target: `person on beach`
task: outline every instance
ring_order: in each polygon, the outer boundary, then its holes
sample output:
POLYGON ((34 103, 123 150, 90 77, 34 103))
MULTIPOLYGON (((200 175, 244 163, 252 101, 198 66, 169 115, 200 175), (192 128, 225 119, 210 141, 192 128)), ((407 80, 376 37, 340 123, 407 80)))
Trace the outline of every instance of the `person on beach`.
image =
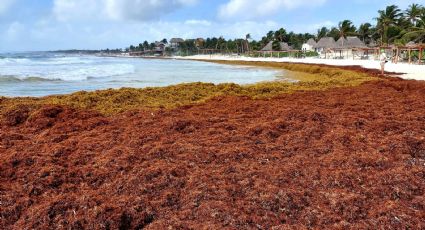
POLYGON ((380 60, 381 70, 381 75, 384 75, 385 71, 385 65, 388 61, 387 54, 386 56, 385 50, 381 50, 380 60))

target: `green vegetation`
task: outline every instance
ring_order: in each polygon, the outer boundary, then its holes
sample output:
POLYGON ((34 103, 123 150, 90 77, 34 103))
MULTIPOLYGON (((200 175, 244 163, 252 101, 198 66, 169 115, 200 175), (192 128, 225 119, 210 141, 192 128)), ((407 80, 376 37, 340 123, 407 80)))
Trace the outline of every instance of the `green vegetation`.
MULTIPOLYGON (((336 87, 341 87, 356 86, 368 81, 375 79, 368 74, 328 67, 322 67, 313 65, 278 63, 256 62, 249 65, 285 69, 294 72, 300 81, 299 83, 290 83, 282 81, 266 82, 250 85, 224 84, 215 85, 208 83, 199 83, 183 84, 166 87, 160 87, 139 89, 127 88, 116 90, 111 89, 92 92, 78 92, 70 95, 52 96, 41 98, 0 98, 0 110, 2 114, 23 106, 27 109, 32 110, 44 105, 62 105, 69 106, 74 108, 95 110, 107 115, 114 114, 130 110, 168 108, 174 108, 180 106, 204 102, 209 99, 218 96, 234 95, 235 96, 246 96, 255 99, 261 99, 273 97, 285 93, 292 93, 296 91, 317 90, 323 90, 336 87)), ((247 63, 241 62, 231 62, 231 64, 247 65, 247 63)), ((229 64, 223 61, 218 63, 229 64)))
POLYGON ((294 57, 298 58, 303 57, 318 57, 319 55, 320 54, 314 51, 310 51, 304 52, 300 51, 288 52, 283 52, 275 51, 273 52, 254 53, 250 53, 250 54, 246 56, 255 57, 272 57, 277 58, 294 57))
MULTIPOLYGON (((274 41, 273 50, 279 50, 278 42, 287 42, 293 49, 300 50, 303 44, 311 38, 318 40, 324 37, 333 37, 336 41, 341 37, 354 36, 358 37, 367 44, 371 44, 383 46, 394 44, 399 45, 404 45, 412 41, 416 43, 425 43, 425 7, 418 4, 412 4, 404 11, 395 5, 391 5, 382 10, 379 10, 375 19, 375 23, 367 22, 363 23, 356 27, 351 20, 344 19, 336 26, 330 28, 326 27, 319 28, 316 34, 287 32, 283 27, 275 31, 270 31, 258 41, 251 39, 251 35, 247 34, 245 38, 229 39, 215 37, 202 39, 201 43, 198 39, 189 39, 180 44, 178 49, 175 54, 182 55, 190 55, 197 54, 199 50, 214 50, 210 52, 233 53, 244 53, 261 50, 267 44, 271 41, 274 41)), ((144 43, 137 46, 130 46, 126 51, 142 51, 155 49, 155 43, 149 44, 146 40, 144 43)), ((172 54, 172 52, 167 52, 167 54, 172 54)))

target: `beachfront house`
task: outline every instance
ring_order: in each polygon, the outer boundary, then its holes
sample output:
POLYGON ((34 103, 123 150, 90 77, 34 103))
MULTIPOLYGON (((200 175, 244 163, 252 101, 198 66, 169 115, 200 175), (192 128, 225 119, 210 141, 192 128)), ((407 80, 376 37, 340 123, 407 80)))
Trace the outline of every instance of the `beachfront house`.
POLYGON ((324 37, 319 40, 314 48, 320 55, 321 58, 327 58, 331 56, 333 56, 334 52, 333 51, 337 46, 337 45, 334 38, 330 37, 324 37))
POLYGON ((203 47, 205 43, 205 39, 201 38, 197 38, 195 41, 195 45, 198 49, 199 48, 203 47))
POLYGON ((162 54, 165 50, 166 44, 162 42, 157 42, 159 41, 155 42, 155 47, 154 51, 157 53, 161 53, 162 54))
POLYGON ((307 41, 307 42, 302 45, 302 51, 305 52, 310 52, 315 51, 315 46, 316 48, 317 42, 312 38, 307 41))
POLYGON ((341 37, 336 43, 337 47, 334 49, 335 53, 335 58, 353 58, 357 57, 363 59, 366 54, 365 55, 365 50, 367 47, 364 42, 359 39, 358 37, 353 36, 345 38, 341 37))
MULTIPOLYGON (((279 42, 280 48, 281 49, 277 51, 290 51, 294 49, 287 43, 283 42, 279 42)), ((261 49, 261 51, 266 52, 274 51, 273 48, 273 41, 270 41, 266 46, 261 49)))
POLYGON ((361 41, 358 37, 352 36, 353 37, 348 37, 346 38, 342 37, 336 42, 337 44, 337 48, 348 49, 361 48, 365 48, 367 47, 364 42, 361 41))
POLYGON ((185 42, 185 40, 181 38, 172 38, 170 41, 170 47, 173 48, 178 48, 180 45, 181 44, 185 42))

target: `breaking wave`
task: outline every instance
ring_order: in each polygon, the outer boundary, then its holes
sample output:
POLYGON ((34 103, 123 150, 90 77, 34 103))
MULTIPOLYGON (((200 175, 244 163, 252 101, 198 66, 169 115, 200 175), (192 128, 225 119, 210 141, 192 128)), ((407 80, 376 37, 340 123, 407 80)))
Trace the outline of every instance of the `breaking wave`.
POLYGON ((58 81, 62 81, 59 79, 48 79, 40 77, 27 77, 9 76, 0 76, 0 83, 9 83, 26 82, 43 82, 58 81))

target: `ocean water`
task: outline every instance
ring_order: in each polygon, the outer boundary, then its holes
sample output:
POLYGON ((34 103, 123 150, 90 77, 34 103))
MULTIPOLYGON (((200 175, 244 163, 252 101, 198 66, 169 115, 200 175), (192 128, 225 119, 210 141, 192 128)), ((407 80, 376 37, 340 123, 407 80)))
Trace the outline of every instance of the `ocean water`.
POLYGON ((273 80, 285 74, 281 71, 271 69, 240 66, 224 65, 210 63, 190 61, 111 57, 102 57, 83 55, 70 55, 58 53, 38 52, 36 53, 18 53, 0 54, 0 96, 14 97, 19 96, 42 96, 64 94, 80 91, 90 91, 102 89, 128 87, 139 88, 157 86, 165 86, 177 84, 194 82, 225 83, 231 82, 241 84, 247 84, 265 81, 273 80))

